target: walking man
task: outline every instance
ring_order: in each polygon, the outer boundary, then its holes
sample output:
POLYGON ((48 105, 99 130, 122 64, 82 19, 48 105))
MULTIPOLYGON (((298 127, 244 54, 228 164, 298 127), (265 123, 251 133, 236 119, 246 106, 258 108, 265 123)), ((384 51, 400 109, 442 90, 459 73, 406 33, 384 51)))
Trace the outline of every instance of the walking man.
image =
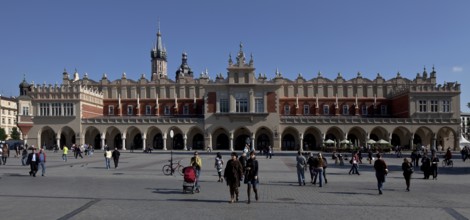
POLYGON ((247 165, 245 171, 245 177, 244 181, 247 185, 248 186, 247 191, 248 199, 247 203, 250 204, 251 195, 251 189, 252 187, 255 194, 255 198, 257 202, 258 200, 258 192, 257 188, 258 182, 258 161, 256 160, 255 151, 251 151, 250 153, 250 157, 247 161, 247 165))
POLYGON ((302 154, 300 150, 299 150, 296 158, 297 166, 296 164, 297 170, 297 174, 299 186, 305 185, 305 172, 306 160, 304 156, 302 154))
POLYGON ((36 174, 38 170, 39 155, 35 152, 35 148, 33 145, 31 149, 32 151, 28 156, 27 164, 31 165, 30 166, 30 173, 29 171, 30 176, 36 177, 36 174))
POLYGON ((62 157, 63 161, 67 162, 68 147, 65 145, 63 147, 63 152, 62 157))
POLYGON ((10 156, 10 152, 8 144, 4 144, 3 146, 2 153, 2 159, 3 165, 6 165, 7 158, 10 156))
POLYGON ((42 176, 45 176, 46 168, 46 164, 45 166, 46 160, 46 154, 44 150, 44 148, 41 148, 40 152, 39 153, 39 163, 38 163, 42 170, 42 176))
POLYGON ((120 153, 118 149, 116 148, 114 148, 114 151, 112 153, 112 157, 114 162, 115 168, 116 169, 117 169, 119 161, 120 153))
POLYGON ((105 163, 106 169, 110 169, 110 161, 112 156, 112 152, 110 151, 109 147, 107 147, 105 152, 104 155, 105 159, 105 163))
POLYGON ((384 181, 385 183, 385 178, 388 172, 387 166, 385 162, 382 158, 382 156, 379 152, 377 155, 377 159, 374 164, 375 174, 376 172, 377 183, 379 194, 382 194, 383 186, 384 181))

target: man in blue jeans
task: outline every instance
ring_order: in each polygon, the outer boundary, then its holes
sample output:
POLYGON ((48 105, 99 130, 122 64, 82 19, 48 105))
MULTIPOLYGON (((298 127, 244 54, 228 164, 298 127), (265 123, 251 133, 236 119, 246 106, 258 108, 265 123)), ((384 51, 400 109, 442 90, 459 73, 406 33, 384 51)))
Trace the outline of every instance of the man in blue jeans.
POLYGON ((374 169, 375 169, 378 186, 379 195, 380 194, 382 194, 383 186, 384 181, 385 183, 385 176, 387 175, 388 171, 387 166, 385 162, 382 158, 382 156, 379 152, 379 154, 377 154, 377 159, 374 164, 374 169))
POLYGON ((301 151, 298 151, 298 154, 296 158, 297 163, 296 168, 297 166, 297 173, 299 186, 303 185, 301 184, 305 185, 305 174, 306 160, 304 156, 302 155, 301 151))

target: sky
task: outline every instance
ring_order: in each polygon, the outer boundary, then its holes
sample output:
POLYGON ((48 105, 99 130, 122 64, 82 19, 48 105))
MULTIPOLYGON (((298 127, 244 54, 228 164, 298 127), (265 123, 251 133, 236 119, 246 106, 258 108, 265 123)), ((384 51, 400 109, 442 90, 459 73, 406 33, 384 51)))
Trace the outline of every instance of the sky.
POLYGON ((130 79, 138 79, 142 73, 150 78, 150 51, 156 40, 156 33, 159 25, 168 55, 168 74, 173 79, 180 64, 182 52, 188 53, 188 63, 197 77, 207 68, 211 78, 222 72, 225 76, 230 52, 234 58, 242 41, 245 54, 253 54, 256 73, 266 74, 268 78, 273 78, 277 68, 286 78, 295 79, 300 72, 308 80, 314 78, 320 70, 324 77, 334 79, 340 72, 347 81, 361 72, 364 78, 375 79, 378 72, 386 79, 394 78, 399 71, 401 76, 412 79, 426 67, 429 74, 433 65, 437 72, 438 85, 448 81, 461 83, 461 111, 470 112, 466 104, 470 102, 470 1, 464 0, 443 1, 437 0, 404 0, 388 1, 366 0, 289 0, 254 1, 250 0, 227 1, 219 0, 158 1, 154 0, 127 1, 121 0, 56 0, 46 1, 6 0, 0 2, 0 93, 4 96, 19 96, 18 86, 25 76, 28 82, 53 84, 62 82, 62 73, 65 68, 71 75, 76 69, 82 78, 85 73, 97 82, 105 72, 110 80, 117 80, 125 72, 130 79))

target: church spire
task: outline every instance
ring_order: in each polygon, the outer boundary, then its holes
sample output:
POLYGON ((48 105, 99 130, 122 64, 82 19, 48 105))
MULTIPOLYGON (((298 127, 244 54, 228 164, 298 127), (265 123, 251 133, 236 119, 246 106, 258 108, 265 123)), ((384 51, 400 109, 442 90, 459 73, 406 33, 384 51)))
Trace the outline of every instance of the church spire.
POLYGON ((151 51, 151 60, 152 66, 151 71, 151 80, 154 81, 154 80, 167 77, 167 56, 166 49, 163 45, 162 36, 160 28, 160 21, 158 21, 157 34, 156 42, 153 47, 151 51))

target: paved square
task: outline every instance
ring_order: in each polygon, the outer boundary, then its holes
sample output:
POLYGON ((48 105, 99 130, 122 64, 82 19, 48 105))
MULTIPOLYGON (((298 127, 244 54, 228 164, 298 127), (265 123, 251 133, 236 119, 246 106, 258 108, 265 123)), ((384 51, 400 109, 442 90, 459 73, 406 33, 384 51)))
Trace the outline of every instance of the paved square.
MULTIPOLYGON (((178 174, 174 176, 163 176, 162 167, 170 158, 169 152, 157 152, 150 154, 121 152, 120 168, 105 170, 103 153, 98 151, 93 156, 82 159, 69 158, 68 162, 62 162, 60 153, 47 152, 48 159, 46 176, 29 177, 29 167, 22 166, 18 158, 9 158, 6 166, 0 166, 0 212, 3 219, 184 219, 240 219, 248 217, 256 219, 376 219, 470 219, 470 201, 469 196, 470 170, 469 165, 454 157, 455 164, 453 168, 439 168, 438 180, 423 180, 421 171, 417 171, 413 174, 410 193, 405 191, 405 184, 401 170, 402 159, 387 155, 385 159, 389 166, 390 172, 387 178, 383 195, 378 195, 373 168, 368 163, 360 166, 361 175, 348 175, 349 164, 342 167, 334 165, 330 159, 327 171, 328 184, 321 188, 308 183, 304 186, 298 186, 295 168, 295 154, 283 152, 270 159, 258 156, 260 167, 260 201, 246 204, 246 186, 242 184, 240 191, 240 203, 228 204, 229 197, 228 186, 224 183, 219 183, 214 164, 215 153, 201 153, 203 168, 201 175, 201 193, 183 195, 182 188, 183 177, 178 174)), ((173 154, 175 160, 182 160, 184 165, 188 165, 192 152, 177 152, 173 154)), ((228 161, 230 152, 223 152, 223 160, 228 161)))

